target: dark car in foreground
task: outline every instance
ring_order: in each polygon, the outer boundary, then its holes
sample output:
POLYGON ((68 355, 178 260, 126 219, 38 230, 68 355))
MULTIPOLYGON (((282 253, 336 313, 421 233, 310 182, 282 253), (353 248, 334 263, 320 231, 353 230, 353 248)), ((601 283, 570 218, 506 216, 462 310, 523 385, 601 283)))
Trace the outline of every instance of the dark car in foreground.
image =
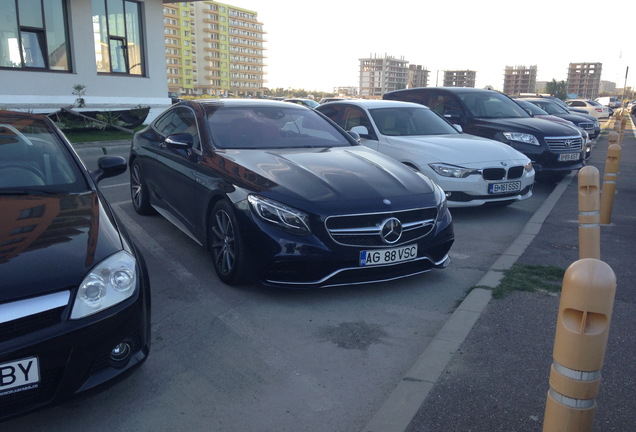
POLYGON ((452 221, 442 189, 426 177, 394 160, 358 144, 355 139, 318 112, 292 103, 250 99, 214 99, 178 103, 161 114, 154 122, 134 136, 130 157, 132 202, 139 214, 159 213, 211 252, 213 264, 220 280, 231 285, 251 280, 265 285, 283 287, 317 287, 386 281, 445 267, 449 261, 448 252, 454 240, 452 221))
POLYGON ((384 94, 382 99, 399 100, 423 104, 442 115, 452 123, 460 125, 465 133, 471 134, 497 140, 508 144, 530 158, 537 173, 537 180, 558 180, 573 170, 577 170, 584 166, 585 149, 582 135, 571 127, 532 117, 509 97, 496 91, 472 88, 446 87, 427 87, 392 91, 384 94))
POLYGON ((150 296, 147 273, 143 259, 96 187, 99 180, 123 173, 126 169, 126 159, 107 155, 100 159, 98 169, 89 173, 58 128, 45 116, 0 110, 0 420, 65 400, 85 391, 122 377, 145 360, 149 352, 150 330, 150 296))

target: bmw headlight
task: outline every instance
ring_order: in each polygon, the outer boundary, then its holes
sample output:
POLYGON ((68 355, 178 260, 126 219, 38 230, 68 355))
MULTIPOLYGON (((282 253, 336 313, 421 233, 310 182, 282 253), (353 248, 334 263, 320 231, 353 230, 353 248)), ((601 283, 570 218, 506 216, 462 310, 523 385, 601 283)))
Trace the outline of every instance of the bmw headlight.
POLYGON ((312 233, 310 232, 308 216, 302 212, 272 200, 255 195, 249 195, 248 200, 253 210, 261 219, 274 224, 287 231, 297 234, 307 235, 312 233))
POLYGON ((508 140, 528 144, 535 145, 539 146, 540 144, 536 137, 534 135, 525 133, 517 132, 504 132, 503 134, 508 140))
POLYGON ((524 165, 524 168, 527 173, 529 173, 533 171, 533 166, 532 162, 528 162, 528 163, 524 165))
POLYGON ((137 286, 136 261, 132 255, 125 251, 120 251, 97 265, 84 279, 80 285, 75 299, 70 319, 79 319, 104 310, 125 300, 133 295, 137 286))
POLYGON ((445 177, 460 178, 464 178, 472 174, 478 173, 477 170, 451 165, 443 163, 433 163, 428 165, 439 175, 445 177))

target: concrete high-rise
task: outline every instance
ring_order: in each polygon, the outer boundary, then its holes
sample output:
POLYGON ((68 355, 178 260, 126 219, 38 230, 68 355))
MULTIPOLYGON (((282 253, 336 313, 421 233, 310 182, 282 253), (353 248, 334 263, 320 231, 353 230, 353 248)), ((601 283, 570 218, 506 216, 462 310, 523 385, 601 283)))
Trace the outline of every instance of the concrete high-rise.
POLYGON ((523 66, 505 66, 504 79, 503 92, 510 96, 516 96, 522 93, 536 93, 537 75, 537 66, 534 65, 529 67, 523 66))
POLYGON ((469 87, 474 88, 476 80, 476 71, 468 70, 444 70, 443 87, 469 87))
POLYGON ((258 21, 257 12, 222 3, 210 1, 164 3, 163 11, 168 83, 169 90, 182 95, 235 96, 249 97, 263 95, 265 79, 264 62, 265 56, 263 24, 258 21))
POLYGON ((566 88, 569 97, 578 98, 594 99, 598 97, 600 88, 602 67, 602 63, 570 63, 568 69, 566 88))
POLYGON ((361 97, 380 97, 387 92, 399 89, 403 89, 407 87, 409 72, 408 62, 404 58, 398 59, 387 55, 380 57, 374 55, 368 58, 363 58, 359 59, 360 64, 359 79, 361 97))

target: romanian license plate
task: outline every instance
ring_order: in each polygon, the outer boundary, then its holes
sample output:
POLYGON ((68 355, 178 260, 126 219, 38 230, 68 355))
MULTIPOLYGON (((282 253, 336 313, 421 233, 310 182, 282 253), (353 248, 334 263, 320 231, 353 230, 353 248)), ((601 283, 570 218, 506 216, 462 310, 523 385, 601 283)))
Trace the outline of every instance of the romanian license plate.
POLYGON ((489 184, 488 192, 491 194, 499 194, 519 191, 521 188, 521 181, 515 181, 513 182, 495 183, 489 184))
POLYGON ((360 266, 370 266, 402 262, 412 260, 417 257, 417 244, 402 247, 382 249, 360 251, 360 266))
POLYGON ((11 362, 0 364, 0 397, 21 391, 32 389, 37 387, 40 379, 39 372, 39 365, 37 356, 11 362))
POLYGON ((577 152, 578 153, 563 153, 558 155, 558 160, 561 161, 575 161, 579 160, 580 156, 581 155, 577 152))

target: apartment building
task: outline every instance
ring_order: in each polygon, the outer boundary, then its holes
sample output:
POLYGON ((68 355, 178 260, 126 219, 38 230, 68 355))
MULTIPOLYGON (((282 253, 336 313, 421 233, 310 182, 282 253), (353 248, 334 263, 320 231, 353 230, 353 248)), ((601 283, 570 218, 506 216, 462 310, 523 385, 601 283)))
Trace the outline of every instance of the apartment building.
POLYGON ((580 98, 595 99, 599 95, 601 79, 602 63, 570 63, 568 69, 566 85, 566 90, 569 95, 576 98, 580 98))
POLYGON ((474 88, 476 80, 476 71, 468 70, 444 70, 443 87, 470 87, 474 88))
POLYGON ((409 73, 408 62, 402 58, 398 59, 392 56, 379 57, 375 55, 370 56, 372 57, 359 59, 360 64, 359 75, 360 97, 380 98, 384 93, 395 90, 406 88, 408 81, 409 73))
POLYGON ((168 85, 169 91, 184 95, 192 95, 256 97, 263 95, 265 80, 265 56, 263 24, 258 21, 257 12, 222 3, 210 1, 164 3, 164 29, 168 85))
POLYGON ((430 71, 421 65, 409 65, 408 74, 408 79, 407 88, 428 87, 428 83, 430 71))
POLYGON ((515 96, 524 93, 535 93, 537 84, 537 66, 535 65, 529 67, 523 66, 506 66, 504 72, 504 77, 503 92, 508 95, 515 96))

